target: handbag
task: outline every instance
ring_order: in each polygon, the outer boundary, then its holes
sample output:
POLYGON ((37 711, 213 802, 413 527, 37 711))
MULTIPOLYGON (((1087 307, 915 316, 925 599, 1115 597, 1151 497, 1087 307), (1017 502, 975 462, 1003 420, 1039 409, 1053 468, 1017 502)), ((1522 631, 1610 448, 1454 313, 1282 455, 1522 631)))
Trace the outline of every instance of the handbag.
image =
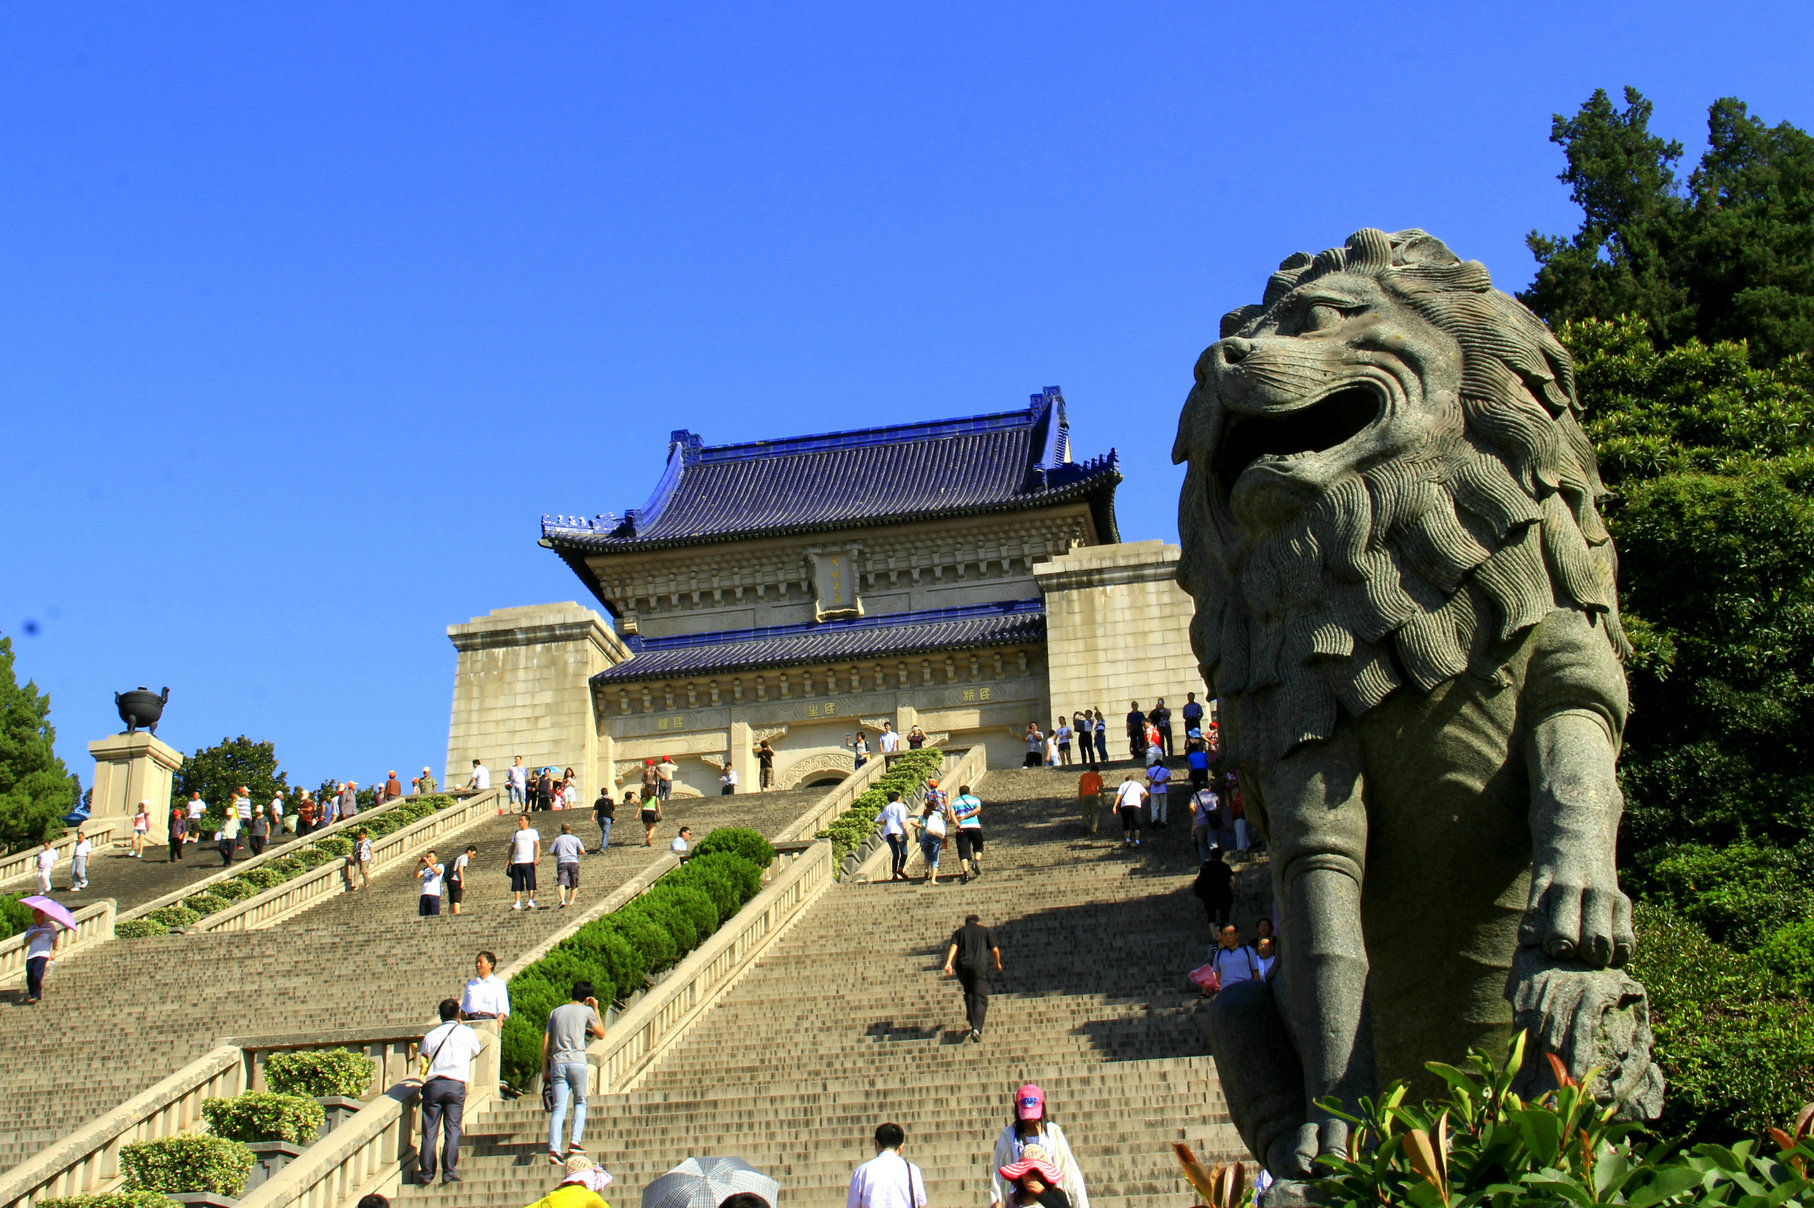
POLYGON ((1189 981, 1205 995, 1215 994, 1222 988, 1219 975, 1212 964, 1205 964, 1191 971, 1187 976, 1189 981))

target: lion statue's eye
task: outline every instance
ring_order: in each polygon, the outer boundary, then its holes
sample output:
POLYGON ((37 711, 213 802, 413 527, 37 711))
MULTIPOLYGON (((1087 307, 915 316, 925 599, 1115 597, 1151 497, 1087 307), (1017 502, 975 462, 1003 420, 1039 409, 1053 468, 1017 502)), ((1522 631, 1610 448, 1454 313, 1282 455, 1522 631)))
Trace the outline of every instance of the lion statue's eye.
POLYGON ((1346 316, 1341 308, 1327 303, 1311 304, 1306 310, 1300 330, 1304 332, 1314 332, 1330 329, 1340 324, 1346 316))

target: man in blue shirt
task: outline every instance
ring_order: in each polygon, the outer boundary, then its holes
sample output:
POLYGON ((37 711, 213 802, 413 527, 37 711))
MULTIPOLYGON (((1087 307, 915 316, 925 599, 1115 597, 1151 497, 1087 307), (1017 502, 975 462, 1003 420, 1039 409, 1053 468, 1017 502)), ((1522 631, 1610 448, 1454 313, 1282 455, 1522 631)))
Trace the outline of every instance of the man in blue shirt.
POLYGON ((1187 734, 1193 731, 1200 731, 1204 711, 1202 705, 1196 701, 1194 692, 1187 692, 1187 700, 1181 711, 1187 734))

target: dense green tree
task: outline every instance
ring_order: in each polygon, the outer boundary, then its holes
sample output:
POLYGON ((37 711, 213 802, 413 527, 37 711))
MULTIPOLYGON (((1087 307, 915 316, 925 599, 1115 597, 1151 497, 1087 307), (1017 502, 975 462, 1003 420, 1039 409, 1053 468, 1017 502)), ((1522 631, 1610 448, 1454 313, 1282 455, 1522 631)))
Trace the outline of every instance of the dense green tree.
POLYGON ((176 774, 173 792, 173 800, 186 800, 192 791, 200 790, 211 816, 217 816, 239 787, 247 787, 254 802, 264 805, 281 788, 288 796, 287 774, 279 770, 273 743, 253 741, 243 735, 237 738, 225 738, 217 745, 200 749, 189 756, 176 774))
POLYGON ((1606 513, 1621 553, 1622 596, 1639 656, 1630 671, 1634 706, 1623 764, 1628 793, 1627 856, 1642 864, 1686 840, 1723 844, 1748 836, 1787 849, 1807 841, 1814 830, 1814 372, 1799 358, 1772 370, 1753 367, 1742 345, 1687 343, 1659 351, 1637 319, 1565 323, 1559 333, 1575 356, 1578 386, 1611 495, 1606 513))
POLYGON ((1705 342, 1745 341, 1755 362, 1767 365, 1814 350, 1814 138, 1787 122, 1768 127, 1735 98, 1720 98, 1708 110, 1708 149, 1685 182, 1675 173, 1683 145, 1651 133, 1652 104, 1634 89, 1626 88, 1622 111, 1599 89, 1572 117, 1554 116, 1551 139, 1564 149, 1568 167, 1560 176, 1584 216, 1574 236, 1528 236, 1540 270, 1523 300, 1550 323, 1630 314, 1642 318, 1660 347, 1679 344, 1694 336, 1705 342))
POLYGON ((49 697, 38 692, 35 683, 17 684, 11 639, 0 635, 0 842, 8 853, 32 846, 63 830, 61 818, 75 803, 76 784, 54 750, 55 729, 48 723, 49 697))

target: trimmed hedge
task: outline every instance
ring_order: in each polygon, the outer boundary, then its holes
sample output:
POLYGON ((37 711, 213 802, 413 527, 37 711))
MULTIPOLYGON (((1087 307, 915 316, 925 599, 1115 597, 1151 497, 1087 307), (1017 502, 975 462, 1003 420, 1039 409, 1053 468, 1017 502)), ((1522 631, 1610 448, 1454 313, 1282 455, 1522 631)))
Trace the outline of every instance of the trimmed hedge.
POLYGON ((230 903, 235 903, 255 895, 257 889, 241 878, 235 877, 213 884, 207 888, 206 894, 223 899, 230 903))
POLYGON ((236 1198, 242 1191, 255 1159, 244 1143, 199 1133, 180 1133, 168 1137, 129 1143, 120 1150, 119 1162, 128 1190, 149 1190, 171 1194, 208 1191, 236 1198))
POLYGON ((185 898, 181 901, 183 906, 196 913, 198 917, 214 913, 231 904, 227 899, 216 895, 208 891, 185 898))
POLYGON ((239 879, 246 881, 261 891, 280 885, 289 878, 272 867, 263 865, 249 869, 239 875, 239 879))
POLYGON ((274 1053, 267 1059, 264 1070, 266 1084, 276 1093, 311 1097, 332 1096, 361 1098, 370 1086, 376 1073, 376 1063, 368 1056, 343 1048, 325 1050, 296 1050, 274 1053))
MULTIPOLYGON (((184 905, 174 904, 151 912, 143 917, 170 928, 191 926, 202 917, 200 913, 184 905)), ((116 924, 116 935, 119 928, 116 924)))
POLYGON ((335 834, 324 837, 312 845, 316 849, 327 851, 331 854, 340 857, 345 857, 353 852, 354 840, 342 834, 335 834))
POLYGON ((834 865, 841 865, 846 856, 862 847, 875 832, 875 818, 887 804, 889 791, 899 791, 904 801, 915 798, 928 779, 937 775, 943 764, 943 753, 935 748, 925 748, 899 756, 887 771, 857 797, 851 807, 816 834, 814 838, 829 838, 833 844, 834 865))
POLYGON ((325 1119, 324 1109, 315 1098, 303 1095, 249 1091, 233 1097, 209 1099, 202 1103, 201 1110, 213 1134, 230 1140, 249 1143, 275 1141, 306 1145, 315 1139, 325 1119))
POLYGON ((767 868, 774 860, 776 853, 771 843, 758 831, 751 828, 729 827, 713 830, 695 845, 692 853, 695 858, 725 851, 738 855, 762 868, 767 868))
POLYGON ((148 917, 122 921, 115 924, 114 933, 115 938, 142 938, 152 936, 169 934, 172 929, 170 925, 156 922, 148 917))
POLYGON ((569 1000, 575 981, 590 980, 601 1001, 622 1000, 644 987, 647 975, 671 967, 706 939, 760 891, 763 868, 733 849, 757 851, 746 839, 734 838, 670 871, 641 894, 612 913, 588 923, 509 981, 512 1011, 502 1030, 502 1066, 505 1079, 520 1086, 540 1068, 542 1032, 549 1012, 569 1000))
POLYGON ((114 1192, 58 1198, 38 1201, 37 1208, 180 1208, 178 1203, 160 1192, 148 1190, 119 1190, 114 1192))

